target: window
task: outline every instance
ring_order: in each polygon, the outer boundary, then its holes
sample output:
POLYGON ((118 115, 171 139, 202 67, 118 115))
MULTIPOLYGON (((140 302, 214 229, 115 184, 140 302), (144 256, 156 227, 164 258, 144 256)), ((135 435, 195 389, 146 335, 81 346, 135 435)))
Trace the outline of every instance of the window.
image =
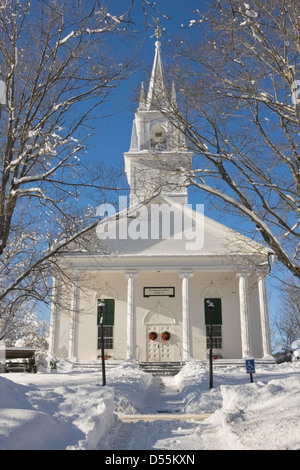
MULTIPOLYGON (((212 328, 212 348, 221 349, 222 347, 222 326, 220 325, 213 325, 212 328)), ((206 346, 208 350, 210 347, 210 326, 206 324, 206 346)))
MULTIPOLYGON (((115 299, 105 299, 104 301, 105 305, 103 311, 103 323, 104 349, 113 349, 113 337, 114 321, 115 303, 115 299)), ((100 316, 100 309, 98 306, 97 316, 98 334, 97 348, 101 350, 101 335, 100 316)))
MULTIPOLYGON (((109 349, 113 349, 113 327, 111 326, 105 326, 103 327, 104 341, 104 348, 105 350, 109 349)), ((101 328, 102 327, 98 326, 98 343, 97 348, 100 349, 101 349, 101 328)))
POLYGON ((205 314, 206 336, 206 344, 207 348, 210 348, 210 315, 212 315, 212 347, 218 349, 222 349, 222 317, 221 298, 210 298, 208 299, 204 299, 205 305, 205 314), (208 307, 210 301, 214 307, 211 313, 208 307))

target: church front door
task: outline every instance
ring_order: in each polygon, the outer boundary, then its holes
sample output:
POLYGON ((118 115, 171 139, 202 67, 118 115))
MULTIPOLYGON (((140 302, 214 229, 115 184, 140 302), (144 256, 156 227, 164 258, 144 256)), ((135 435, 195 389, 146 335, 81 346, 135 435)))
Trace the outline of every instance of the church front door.
POLYGON ((167 325, 147 325, 147 362, 169 362, 173 360, 173 347, 172 334, 170 325, 166 326, 167 325))

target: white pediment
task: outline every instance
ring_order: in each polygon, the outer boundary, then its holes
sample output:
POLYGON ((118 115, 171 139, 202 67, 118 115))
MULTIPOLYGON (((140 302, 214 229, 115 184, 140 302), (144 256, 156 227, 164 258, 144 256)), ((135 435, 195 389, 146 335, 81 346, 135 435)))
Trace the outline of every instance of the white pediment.
POLYGON ((68 260, 73 264, 84 266, 110 266, 110 270, 115 266, 121 267, 131 266, 139 269, 143 266, 149 268, 157 266, 174 269, 174 267, 198 268, 234 266, 239 267, 259 265, 267 263, 269 250, 265 247, 213 220, 189 207, 185 209, 183 205, 165 196, 159 196, 146 204, 131 206, 122 212, 101 220, 96 228, 94 226, 86 235, 83 243, 78 243, 68 246, 68 260))
POLYGON ((195 211, 188 205, 183 205, 165 196, 160 196, 143 205, 139 204, 130 207, 128 211, 117 214, 113 217, 101 221, 96 230, 95 236, 99 238, 99 243, 112 255, 137 255, 141 256, 160 255, 199 255, 212 256, 267 253, 265 247, 211 219, 203 213, 195 211))

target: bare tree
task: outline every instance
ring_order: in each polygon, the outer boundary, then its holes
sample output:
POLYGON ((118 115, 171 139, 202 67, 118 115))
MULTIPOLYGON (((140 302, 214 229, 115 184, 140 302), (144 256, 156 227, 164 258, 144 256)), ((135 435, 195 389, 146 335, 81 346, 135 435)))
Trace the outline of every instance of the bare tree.
POLYGON ((175 60, 169 69, 177 83, 178 99, 182 98, 180 114, 175 106, 168 114, 173 123, 183 127, 189 146, 196 154, 194 170, 184 172, 189 185, 211 195, 222 203, 223 209, 235 211, 252 222, 253 228, 287 270, 300 279, 300 226, 300 156, 299 152, 300 112, 299 75, 300 33, 299 0, 252 0, 251 5, 241 0, 219 0, 210 4, 206 11, 197 10, 186 31, 182 34, 177 46, 175 60))
POLYGON ((43 0, 33 2, 14 0, 0 0, 0 78, 1 82, 0 149, 1 177, 0 198, 0 316, 5 323, 0 339, 5 334, 10 318, 27 298, 42 300, 48 295, 50 286, 47 276, 53 256, 78 234, 82 234, 92 222, 91 215, 87 208, 78 209, 79 188, 91 185, 100 189, 112 187, 107 173, 105 183, 101 178, 101 172, 96 176, 96 168, 91 177, 86 149, 87 138, 93 133, 99 107, 129 71, 132 59, 121 58, 110 49, 112 38, 115 43, 129 21, 131 2, 124 6, 124 12, 117 17, 112 14, 96 0, 77 1, 43 0))
POLYGON ((286 282, 281 288, 281 304, 274 322, 275 338, 278 338, 275 345, 276 347, 280 346, 286 350, 290 349, 292 343, 296 340, 300 340, 300 286, 298 281, 290 278, 289 282, 286 282))

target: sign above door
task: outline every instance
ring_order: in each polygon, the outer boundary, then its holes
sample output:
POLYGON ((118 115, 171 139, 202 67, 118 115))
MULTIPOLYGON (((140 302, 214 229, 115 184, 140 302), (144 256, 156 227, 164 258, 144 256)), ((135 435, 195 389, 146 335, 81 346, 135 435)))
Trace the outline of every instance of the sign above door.
POLYGON ((175 297, 175 287, 144 287, 143 292, 144 297, 158 296, 162 296, 175 297))

